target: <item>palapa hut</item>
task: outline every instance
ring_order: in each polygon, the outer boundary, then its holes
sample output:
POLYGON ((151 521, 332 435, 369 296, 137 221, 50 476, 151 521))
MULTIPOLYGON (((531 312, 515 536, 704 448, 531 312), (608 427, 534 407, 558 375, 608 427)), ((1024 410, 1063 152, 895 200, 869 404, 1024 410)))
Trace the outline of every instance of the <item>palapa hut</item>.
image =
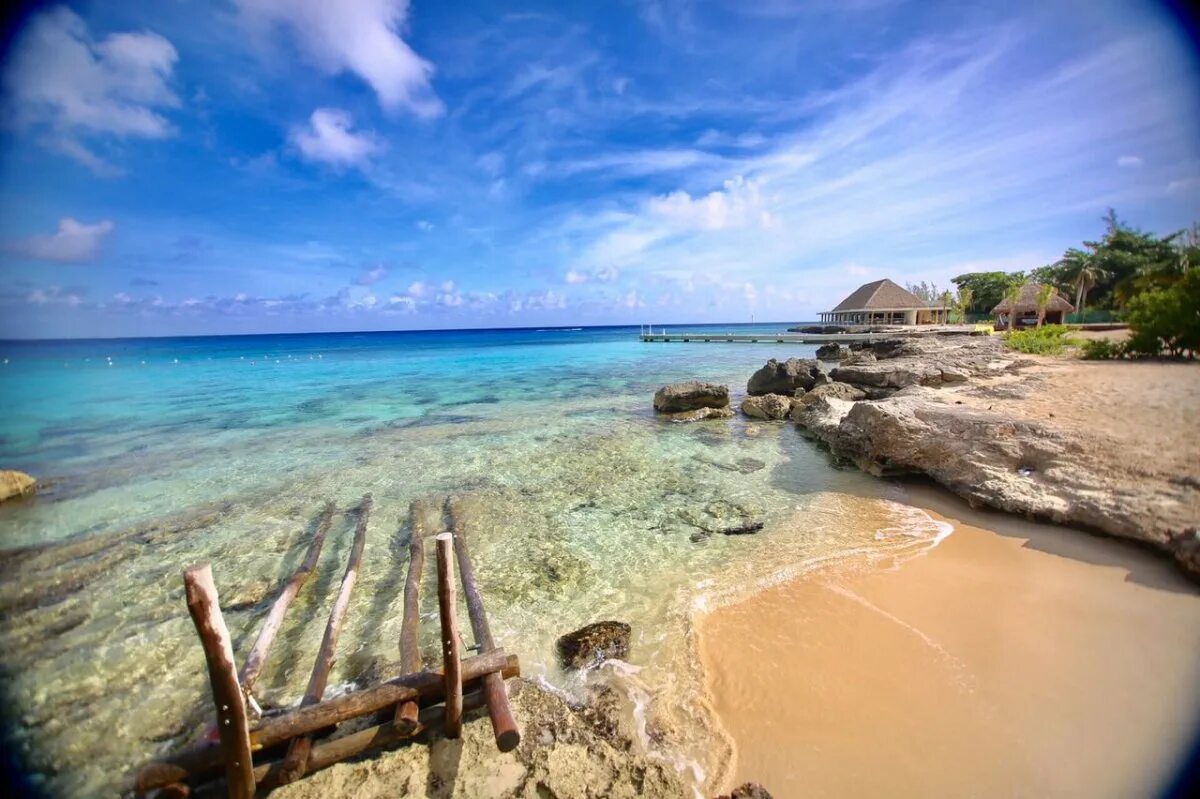
MULTIPOLYGON (((993 308, 992 312, 997 318, 997 325, 1007 327, 1009 314, 1016 312, 1014 328, 1037 326, 1038 320, 1038 297, 1043 284, 1028 282, 1022 286, 1015 304, 1015 312, 1010 306, 1009 300, 1006 298, 993 308)), ((1065 320, 1066 315, 1074 311, 1075 307, 1054 289, 1046 306, 1044 324, 1062 324, 1065 320)))
POLYGON ((831 311, 819 313, 820 321, 827 323, 912 325, 946 323, 949 309, 938 306, 931 306, 911 292, 887 278, 865 284, 856 290, 831 311))

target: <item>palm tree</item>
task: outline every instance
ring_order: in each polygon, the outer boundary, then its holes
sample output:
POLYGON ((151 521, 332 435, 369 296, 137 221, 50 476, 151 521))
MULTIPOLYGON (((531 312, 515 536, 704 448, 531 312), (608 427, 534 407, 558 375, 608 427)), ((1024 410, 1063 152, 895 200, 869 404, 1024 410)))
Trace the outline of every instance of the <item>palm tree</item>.
POLYGON ((1016 314, 1016 306, 1020 296, 1023 285, 1021 282, 1013 282, 1005 291, 1004 299, 1008 306, 1008 314, 1007 327, 1010 332, 1014 330, 1016 314))
POLYGON ((1076 308, 1082 318, 1087 292, 1100 281, 1108 277, 1108 273, 1097 263, 1093 253, 1089 253, 1075 248, 1069 248, 1055 266, 1064 269, 1067 280, 1076 287, 1076 308))
POLYGON ((1037 324, 1038 329, 1043 326, 1047 307, 1056 290, 1052 285, 1044 284, 1039 287, 1036 299, 1037 315, 1038 313, 1037 324))
POLYGON ((958 293, 956 306, 959 314, 959 319, 960 323, 965 323, 968 310, 972 304, 974 298, 972 289, 968 288, 959 288, 958 293))
POLYGON ((950 308, 953 307, 953 294, 947 290, 941 293, 939 300, 942 313, 941 324, 949 324, 949 318, 950 308))

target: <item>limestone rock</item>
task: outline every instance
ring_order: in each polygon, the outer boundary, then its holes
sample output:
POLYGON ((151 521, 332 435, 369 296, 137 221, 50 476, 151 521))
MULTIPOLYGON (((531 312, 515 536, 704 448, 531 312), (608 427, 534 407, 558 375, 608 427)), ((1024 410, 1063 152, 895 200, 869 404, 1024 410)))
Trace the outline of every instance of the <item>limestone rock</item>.
POLYGON ((828 382, 829 378, 820 362, 814 359, 803 359, 791 358, 782 363, 773 358, 752 375, 747 385, 747 393, 754 396, 772 394, 793 395, 797 389, 810 390, 816 386, 828 382))
POLYGON ((719 409, 729 406, 729 392, 727 386, 697 381, 689 381, 662 386, 654 395, 654 410, 665 413, 674 413, 709 408, 719 409))
POLYGON ((741 405, 742 413, 751 418, 775 421, 786 419, 791 410, 795 398, 776 394, 767 394, 760 396, 749 396, 744 399, 741 405))
POLYGON ((556 649, 561 665, 566 669, 579 669, 597 665, 608 659, 624 659, 628 656, 631 633, 631 625, 616 621, 602 621, 594 623, 562 636, 556 641, 556 649))
POLYGON ((823 361, 830 360, 839 360, 843 357, 848 354, 847 350, 837 343, 830 343, 819 346, 816 352, 816 358, 823 361))
POLYGON ((703 407, 692 410, 660 414, 663 418, 675 422, 691 422, 709 419, 726 419, 734 417, 734 411, 729 407, 717 408, 703 407))
POLYGON ((36 490, 37 482, 34 478, 22 472, 9 470, 0 470, 0 502, 34 494, 36 490))

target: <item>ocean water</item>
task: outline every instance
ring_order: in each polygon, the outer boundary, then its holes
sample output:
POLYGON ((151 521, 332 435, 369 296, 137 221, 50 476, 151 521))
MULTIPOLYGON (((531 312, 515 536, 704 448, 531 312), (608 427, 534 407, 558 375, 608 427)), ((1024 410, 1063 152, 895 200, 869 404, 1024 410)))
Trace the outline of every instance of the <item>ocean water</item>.
MULTIPOLYGON (((840 468, 789 424, 736 419, 676 425, 654 417, 652 392, 666 382, 694 378, 729 383, 738 402, 751 373, 770 357, 812 357, 812 346, 639 342, 636 327, 415 333, 369 333, 53 342, 0 342, 0 467, 30 472, 46 485, 35 499, 0 505, 0 658, 11 738, 40 783, 57 795, 110 795, 126 788, 136 765, 195 737, 210 711, 203 659, 184 606, 180 571, 194 563, 211 561, 237 651, 244 656, 282 579, 298 564, 325 501, 338 507, 316 574, 295 602, 258 685, 259 700, 286 706, 302 694, 354 533, 354 509, 367 492, 375 499, 363 561, 331 681, 335 691, 374 666, 396 662, 412 500, 459 497, 470 526, 472 553, 497 642, 521 658, 523 673, 571 693, 589 678, 559 670, 553 642, 563 633, 599 619, 623 619, 635 629, 629 667, 619 675, 643 743, 705 785, 714 780, 715 729, 700 686, 692 622, 697 613, 816 564, 893 557, 931 545, 945 532, 922 513, 893 500, 886 483, 840 468), (766 523, 757 535, 725 536, 711 531, 749 520, 766 523)), ((426 663, 437 663, 436 601, 429 567, 423 616, 426 663)))

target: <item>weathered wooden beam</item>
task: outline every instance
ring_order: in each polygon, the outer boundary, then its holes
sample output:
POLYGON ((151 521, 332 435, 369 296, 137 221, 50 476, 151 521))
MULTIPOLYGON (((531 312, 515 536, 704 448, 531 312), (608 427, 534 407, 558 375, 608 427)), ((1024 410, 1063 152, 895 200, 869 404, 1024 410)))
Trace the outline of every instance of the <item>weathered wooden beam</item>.
MULTIPOLYGON (((414 673, 421 669, 419 643, 421 578, 424 564, 424 544, 423 539, 426 534, 425 515, 425 503, 419 499, 410 504, 410 530, 409 561, 404 596, 404 606, 400 642, 401 667, 405 672, 414 673)), ((397 706, 395 721, 397 725, 410 724, 415 730, 418 723, 418 705, 410 700, 397 706)))
MULTIPOLYGON (((496 650, 467 546, 466 524, 458 499, 452 497, 447 502, 455 535, 454 540, 456 554, 470 621, 476 644, 482 654, 496 650)), ((484 679, 484 692, 496 743, 500 751, 509 752, 520 744, 520 733, 510 708, 503 678, 497 674, 489 674, 484 679)))
MULTIPOLYGON (((393 721, 374 726, 315 746, 310 755, 308 763, 308 774, 368 751, 411 738, 417 734, 406 727, 393 721)), ((468 711, 483 707, 485 703, 483 691, 475 691, 463 696, 463 710, 468 711)), ((437 708, 426 708, 421 710, 419 717, 422 728, 434 723, 441 710, 437 708)), ((256 768, 256 776, 261 773, 266 776, 272 766, 267 764, 256 768)))
MULTIPOLYGON (((249 734, 251 750, 256 752, 295 737, 395 706, 401 702, 414 701, 421 705, 440 702, 443 694, 444 676, 440 671, 427 671, 398 677, 380 684, 262 720, 249 734)), ((136 791, 143 792, 200 775, 219 766, 221 761, 221 746, 215 743, 202 743, 146 765, 139 772, 136 779, 136 791)), ((498 670, 505 679, 521 675, 517 656, 498 650, 462 661, 462 678, 467 687, 481 687, 481 676, 498 670)))
POLYGON ((452 739, 460 737, 462 728, 463 696, 461 669, 460 643, 457 618, 456 599, 457 592, 453 572, 453 558, 454 534, 446 532, 436 536, 436 546, 438 591, 445 687, 445 736, 452 739))
POLYGON ((265 664, 267 654, 277 635, 289 606, 315 568, 334 513, 335 504, 327 501, 303 561, 288 580, 274 602, 246 660, 239 675, 242 689, 247 697, 251 695, 253 686, 265 664))
POLYGON ((224 761, 229 796, 235 799, 249 799, 254 796, 256 787, 250 748, 248 721, 244 699, 238 680, 230 636, 220 611, 219 600, 210 565, 191 567, 183 574, 187 607, 201 641, 207 664, 217 716, 221 755, 224 761))
MULTIPOLYGON (((368 493, 363 499, 358 511, 358 520, 353 544, 339 592, 331 611, 324 635, 305 694, 301 701, 301 707, 319 703, 323 696, 332 667, 336 659, 336 645, 352 592, 365 543, 366 531, 372 505, 372 497, 368 493)), ((303 776, 312 742, 310 736, 303 735, 292 741, 280 773, 286 783, 303 776)))

